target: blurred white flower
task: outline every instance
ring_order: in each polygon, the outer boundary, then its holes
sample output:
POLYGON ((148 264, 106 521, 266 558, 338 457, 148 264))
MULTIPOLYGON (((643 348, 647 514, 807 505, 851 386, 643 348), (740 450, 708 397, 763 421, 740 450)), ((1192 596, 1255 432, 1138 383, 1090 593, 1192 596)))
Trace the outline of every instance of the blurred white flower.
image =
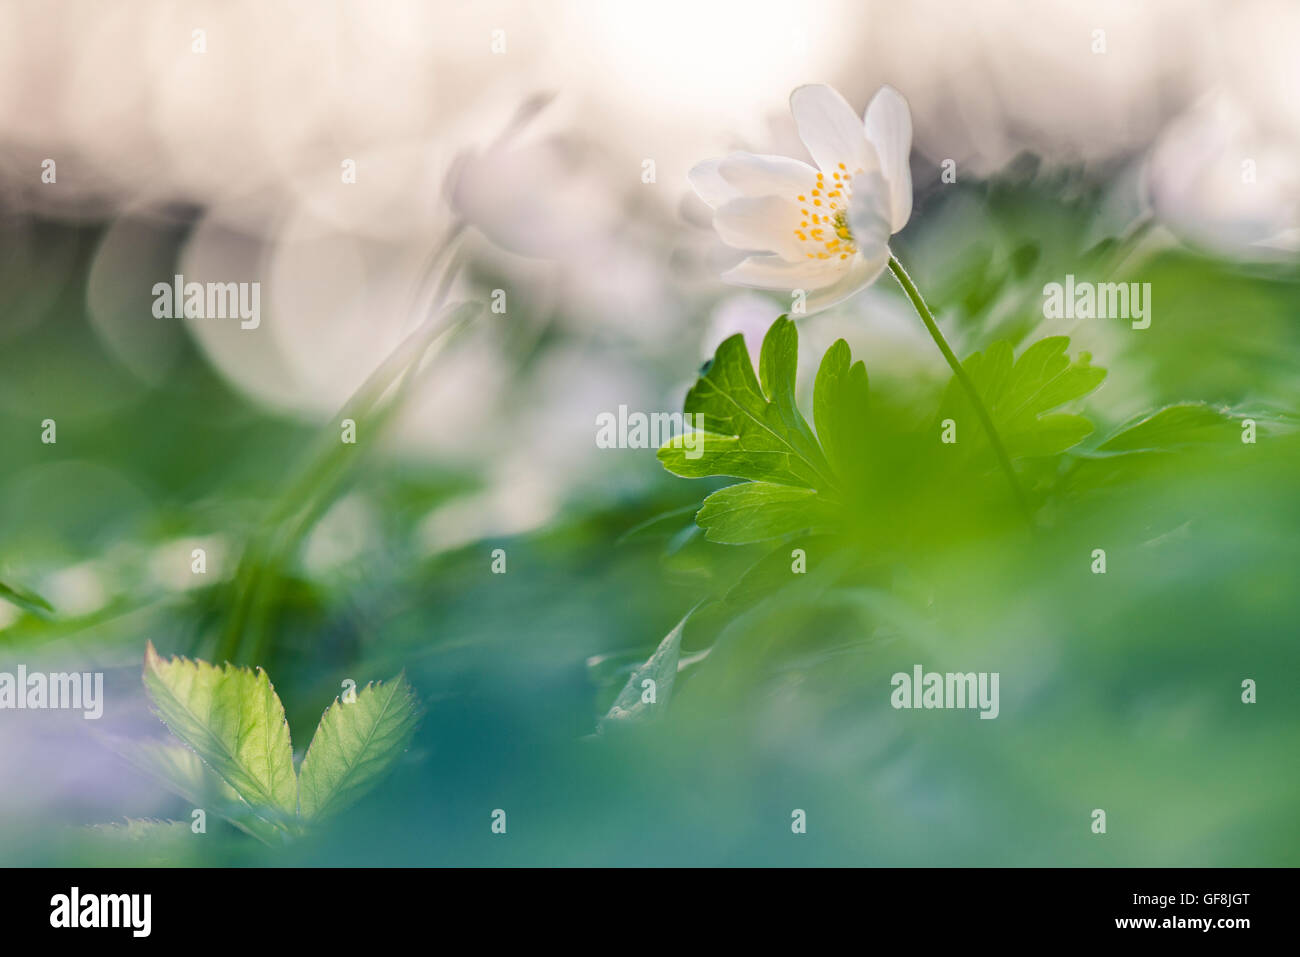
POLYGON ((525 256, 558 259, 600 240, 617 220, 617 211, 607 188, 595 177, 590 148, 575 138, 558 135, 521 145, 497 143, 482 151, 466 150, 453 164, 447 178, 446 193, 452 209, 503 249, 525 256))
POLYGON ((723 280, 736 285, 790 291, 801 288, 807 295, 807 313, 838 303, 874 281, 890 260, 889 237, 906 226, 912 207, 912 186, 909 162, 912 134, 911 113, 902 95, 887 85, 875 94, 861 121, 843 96, 827 85, 799 86, 791 96, 791 111, 800 137, 818 168, 795 159, 739 152, 697 164, 688 176, 698 195, 714 210, 713 225, 725 244, 757 253, 723 274, 723 280))
POLYGON ((147 557, 147 569, 149 578, 154 585, 172 591, 185 591, 227 578, 231 571, 229 559, 229 547, 224 538, 215 535, 198 538, 188 538, 174 540, 155 546, 147 557), (195 564, 197 558, 195 551, 202 551, 203 570, 201 574, 196 571, 195 564))
POLYGON ((92 560, 67 567, 49 576, 42 585, 42 593, 62 616, 73 618, 91 614, 104 607, 109 599, 101 569, 92 560))
POLYGON ((1180 239, 1223 255, 1250 260, 1292 256, 1298 247, 1295 241, 1300 220, 1300 178, 1294 160, 1299 144, 1287 132, 1256 117, 1253 107, 1226 93, 1217 91, 1203 99, 1168 128, 1151 151, 1145 173, 1148 193, 1155 215, 1180 239))

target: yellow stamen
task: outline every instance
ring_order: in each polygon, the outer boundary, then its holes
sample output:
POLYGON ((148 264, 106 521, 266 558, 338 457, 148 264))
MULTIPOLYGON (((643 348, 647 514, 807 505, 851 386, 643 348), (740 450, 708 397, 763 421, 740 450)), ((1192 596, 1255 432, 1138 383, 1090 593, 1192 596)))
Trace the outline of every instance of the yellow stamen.
MULTIPOLYGON (((839 169, 846 172, 832 172, 835 187, 827 192, 824 172, 817 172, 815 186, 810 192, 812 207, 823 207, 823 195, 829 203, 829 213, 811 211, 807 208, 800 208, 805 219, 801 220, 799 229, 793 230, 800 243, 811 243, 815 251, 805 253, 807 258, 817 260, 838 259, 842 262, 858 252, 847 217, 848 200, 852 193, 851 178, 844 163, 839 163, 839 169), (829 230, 822 228, 823 224, 830 226, 829 230)), ((808 195, 800 194, 796 197, 800 203, 808 203, 808 195)))

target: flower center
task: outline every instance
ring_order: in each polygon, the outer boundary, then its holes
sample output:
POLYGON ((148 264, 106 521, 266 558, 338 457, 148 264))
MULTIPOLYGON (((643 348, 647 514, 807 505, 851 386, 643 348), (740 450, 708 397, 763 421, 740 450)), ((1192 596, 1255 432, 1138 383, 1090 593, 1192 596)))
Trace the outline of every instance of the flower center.
POLYGON ((814 186, 808 193, 798 195, 802 216, 799 228, 794 230, 808 259, 829 260, 834 259, 845 260, 858 251, 847 218, 849 199, 852 193, 850 182, 851 176, 843 162, 827 181, 825 172, 818 172, 814 186))

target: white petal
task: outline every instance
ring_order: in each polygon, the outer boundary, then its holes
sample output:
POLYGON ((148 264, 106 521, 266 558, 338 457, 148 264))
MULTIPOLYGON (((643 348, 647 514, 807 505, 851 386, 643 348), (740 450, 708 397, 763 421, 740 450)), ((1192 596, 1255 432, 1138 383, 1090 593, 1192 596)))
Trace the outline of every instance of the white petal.
POLYGON ((722 279, 729 284, 758 288, 789 291, 794 289, 817 290, 835 285, 848 270, 848 263, 842 266, 837 262, 823 260, 796 262, 788 262, 775 255, 749 256, 736 266, 722 274, 722 279))
POLYGON ((879 159, 881 171, 889 185, 891 209, 890 218, 891 230, 896 233, 904 227, 910 217, 913 199, 909 160, 912 140, 912 121, 908 104, 898 91, 887 85, 879 90, 870 102, 864 115, 865 135, 874 146, 879 159))
POLYGON ((839 164, 844 163, 844 171, 852 174, 858 171, 870 172, 879 168, 874 148, 867 140, 864 126, 851 106, 836 90, 824 84, 799 86, 791 95, 791 109, 799 135, 818 166, 827 173, 840 169, 839 164))
POLYGON ((795 232, 801 220, 800 208, 793 201, 774 196, 735 198, 715 211, 713 223, 715 229, 724 243, 740 249, 773 252, 790 261, 802 259, 804 254, 795 232))
POLYGON ((879 172, 856 176, 853 181, 853 191, 848 212, 848 220, 855 244, 859 250, 867 250, 886 245, 892 232, 891 225, 891 198, 889 185, 879 172))
POLYGON ((816 170, 801 161, 786 157, 737 152, 722 159, 719 169, 722 178, 743 195, 754 196, 776 195, 791 198, 810 189, 816 181, 816 170))
POLYGON ((805 305, 806 311, 810 314, 832 306, 850 297, 876 280, 887 265, 891 253, 886 245, 875 250, 868 257, 860 254, 850 261, 850 266, 835 284, 819 290, 808 297, 805 305))
POLYGON ((716 209, 732 199, 737 198, 742 194, 722 177, 720 170, 723 159, 714 159, 700 162, 687 173, 688 180, 699 197, 712 208, 716 209))

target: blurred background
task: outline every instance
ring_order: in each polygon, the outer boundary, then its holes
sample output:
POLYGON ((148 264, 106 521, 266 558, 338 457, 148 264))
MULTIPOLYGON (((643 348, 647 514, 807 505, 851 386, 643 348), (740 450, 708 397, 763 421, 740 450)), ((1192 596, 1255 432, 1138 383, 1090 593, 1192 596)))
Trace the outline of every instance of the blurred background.
MULTIPOLYGON (((1279 0, 1146 2, 628 2, 0 0, 0 581, 48 601, 0 600, 0 668, 105 671, 106 715, 0 711, 0 860, 10 863, 1249 865, 1300 863, 1300 656, 1295 647, 1299 445, 1290 427, 1300 386, 1300 5, 1279 0), (883 82, 900 89, 913 109, 915 212, 894 244, 959 353, 1063 333, 1110 373, 1086 406, 1102 437, 1133 416, 1183 400, 1260 414, 1258 445, 1179 448, 1118 475, 1071 471, 1035 540, 995 521, 941 528, 924 495, 960 496, 961 482, 897 494, 917 525, 884 577, 846 584, 814 574, 759 601, 720 601, 687 626, 680 685, 668 720, 628 734, 591 736, 627 676, 698 601, 724 595, 765 553, 701 541, 690 514, 716 482, 668 476, 649 449, 600 449, 596 416, 619 409, 673 412, 719 341, 741 331, 755 353, 783 298, 724 286, 717 276, 742 255, 719 244, 685 174, 696 162, 737 148, 806 158, 787 110, 789 91, 803 82, 831 82, 859 111, 883 82), (326 835, 270 850, 217 823, 205 837, 126 828, 128 819, 189 819, 189 806, 123 760, 115 742, 165 737, 138 680, 146 639, 163 651, 265 666, 287 707, 296 750, 347 677, 362 683, 406 669, 427 711, 418 738, 394 777, 326 835), (891 710, 889 676, 912 666, 1001 672, 1001 717, 891 710), (1041 288, 1066 276, 1153 284, 1152 328, 1105 320, 1044 320, 1041 288), (261 322, 155 318, 153 285, 185 280, 260 283, 261 322), (425 351, 448 302, 501 302, 425 351), (340 446, 339 417, 353 413, 359 442, 340 446), (492 809, 510 813, 507 839, 489 834, 492 809), (1111 556, 1106 577, 1087 569, 1095 547, 1111 556), (791 809, 808 810, 808 834, 790 834, 791 809), (1090 833, 1092 809, 1107 809, 1108 834, 1090 833), (1259 681, 1259 703, 1241 704, 1244 678, 1259 681)), ((799 324, 801 383, 837 337, 865 361, 883 414, 926 422, 950 373, 891 279, 799 324)))

